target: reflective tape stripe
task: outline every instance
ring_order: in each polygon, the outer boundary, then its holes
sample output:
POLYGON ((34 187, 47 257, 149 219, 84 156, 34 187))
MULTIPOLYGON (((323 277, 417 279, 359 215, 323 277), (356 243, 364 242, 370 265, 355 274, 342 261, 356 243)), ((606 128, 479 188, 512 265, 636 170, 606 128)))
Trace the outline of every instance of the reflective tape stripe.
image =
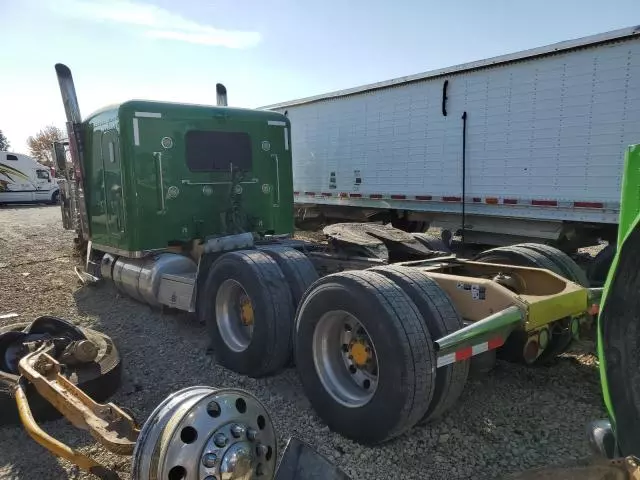
POLYGON ((462 348, 452 353, 440 356, 437 359, 437 367, 441 367, 465 360, 469 359, 473 356, 498 348, 503 345, 504 341, 501 337, 496 337, 484 342, 478 343, 478 344, 462 348))

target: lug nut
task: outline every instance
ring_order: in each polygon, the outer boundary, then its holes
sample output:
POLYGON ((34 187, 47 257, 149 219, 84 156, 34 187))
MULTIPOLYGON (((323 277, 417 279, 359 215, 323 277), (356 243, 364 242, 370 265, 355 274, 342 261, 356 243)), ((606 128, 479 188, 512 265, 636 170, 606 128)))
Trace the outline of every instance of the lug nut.
POLYGON ((231 432, 234 438, 239 438, 246 432, 246 428, 244 425, 236 424, 231 427, 231 432))
POLYGON ((264 456, 266 455, 268 451, 268 447, 267 446, 262 444, 258 444, 256 447, 256 454, 260 457, 264 456))
POLYGON ((227 437, 222 433, 217 433, 214 438, 214 442, 217 447, 221 448, 226 446, 228 441, 227 437))
POLYGON ((214 453, 207 453, 203 456, 202 461, 203 465, 208 468, 211 468, 215 466, 217 461, 217 455, 214 453))
POLYGON ((249 441, 255 441, 257 437, 257 431, 254 429, 251 428, 247 430, 246 434, 249 441))

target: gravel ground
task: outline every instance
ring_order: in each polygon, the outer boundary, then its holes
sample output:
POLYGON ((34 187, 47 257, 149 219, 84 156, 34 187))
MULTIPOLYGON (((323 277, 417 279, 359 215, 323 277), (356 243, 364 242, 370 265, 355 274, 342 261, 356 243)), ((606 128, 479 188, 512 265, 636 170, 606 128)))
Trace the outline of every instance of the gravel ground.
MULTIPOLYGON (((392 478, 415 479, 494 478, 529 468, 570 462, 589 455, 584 430, 586 422, 604 415, 592 342, 582 342, 551 367, 529 368, 501 362, 491 374, 470 379, 458 405, 439 423, 415 428, 401 437, 380 447, 365 448, 330 432, 312 410, 293 369, 271 378, 258 380, 244 378, 215 365, 206 353, 206 333, 191 315, 159 312, 120 295, 108 284, 90 287, 81 287, 73 272, 72 233, 62 230, 59 209, 55 207, 0 207, 0 313, 17 312, 18 319, 0 320, 0 324, 29 321, 41 314, 54 314, 106 333, 114 339, 124 359, 124 380, 121 388, 111 401, 133 409, 138 419, 144 419, 165 396, 178 389, 197 384, 244 388, 255 394, 269 409, 283 447, 288 436, 295 435, 310 443, 355 479, 392 478)), ((0 478, 58 479, 92 478, 66 462, 56 459, 34 442, 19 427, 0 427, 0 478)), ((49 433, 119 471, 125 479, 130 469, 129 458, 109 453, 93 443, 90 437, 61 420, 45 424, 49 433)))

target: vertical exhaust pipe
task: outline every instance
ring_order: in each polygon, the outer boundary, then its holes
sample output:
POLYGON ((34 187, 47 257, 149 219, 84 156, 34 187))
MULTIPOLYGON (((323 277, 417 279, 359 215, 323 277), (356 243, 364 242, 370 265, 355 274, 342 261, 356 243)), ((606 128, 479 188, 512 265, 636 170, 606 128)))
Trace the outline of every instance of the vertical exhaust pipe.
POLYGON ((74 123, 81 123, 81 116, 78 102, 72 75, 70 70, 66 65, 58 63, 55 67, 66 116, 67 122, 74 123))
POLYGON ((226 106, 228 105, 227 98, 227 91, 226 87, 222 84, 217 82, 216 86, 217 102, 217 106, 226 106))
POLYGON ((55 68, 67 121, 66 123, 69 142, 69 146, 73 167, 73 173, 69 176, 70 188, 70 212, 71 218, 79 217, 79 221, 75 226, 80 238, 86 241, 90 240, 90 227, 88 219, 84 181, 85 173, 83 157, 83 146, 81 130, 81 115, 71 71, 66 65, 58 63, 55 68))

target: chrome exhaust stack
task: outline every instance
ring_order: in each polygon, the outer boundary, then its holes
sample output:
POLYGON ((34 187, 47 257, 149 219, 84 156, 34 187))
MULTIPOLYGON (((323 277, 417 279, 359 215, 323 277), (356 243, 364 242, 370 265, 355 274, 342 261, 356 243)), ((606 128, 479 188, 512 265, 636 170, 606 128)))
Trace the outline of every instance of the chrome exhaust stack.
POLYGON ((84 180, 83 145, 81 131, 81 117, 75 87, 70 69, 65 64, 56 64, 55 68, 64 107, 67 121, 66 125, 68 134, 69 146, 73 168, 65 172, 65 177, 68 183, 68 202, 61 202, 64 219, 65 213, 64 209, 68 208, 67 217, 72 219, 72 223, 80 239, 85 242, 90 239, 90 231, 87 210, 84 180))
POLYGON ((227 91, 226 87, 222 84, 217 82, 216 86, 217 104, 217 106, 227 106, 228 104, 227 95, 227 91))

